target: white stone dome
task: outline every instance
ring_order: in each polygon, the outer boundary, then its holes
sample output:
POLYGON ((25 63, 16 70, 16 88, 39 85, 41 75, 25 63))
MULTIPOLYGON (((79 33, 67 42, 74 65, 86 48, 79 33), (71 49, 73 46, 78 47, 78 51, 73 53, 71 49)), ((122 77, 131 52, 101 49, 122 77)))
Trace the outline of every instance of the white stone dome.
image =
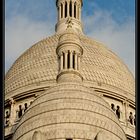
POLYGON ((59 84, 49 89, 37 98, 27 110, 21 119, 14 133, 13 139, 16 140, 31 140, 33 137, 34 133, 39 132, 38 140, 42 138, 45 139, 63 139, 67 138, 76 139, 86 139, 93 140, 97 136, 98 138, 98 133, 104 132, 103 138, 107 137, 108 140, 126 140, 125 134, 114 112, 110 108, 109 104, 101 97, 94 92, 94 90, 83 86, 77 83, 72 83, 68 82, 68 83, 59 84))
MULTIPOLYGON (((46 86, 50 87, 56 83, 56 79, 58 72, 58 60, 56 52, 57 47, 60 34, 55 34, 54 36, 44 39, 34 45, 21 55, 15 62, 9 70, 6 75, 5 82, 5 90, 6 94, 5 95, 6 99, 18 94, 27 90, 40 88, 41 87, 46 86)), ((135 93, 134 88, 134 78, 130 71, 129 71, 127 67, 113 52, 108 49, 102 44, 83 35, 79 35, 83 50, 83 54, 81 62, 81 67, 80 71, 83 78, 83 83, 91 86, 89 87, 96 86, 105 87, 111 90, 116 90, 122 95, 133 100, 135 93)))

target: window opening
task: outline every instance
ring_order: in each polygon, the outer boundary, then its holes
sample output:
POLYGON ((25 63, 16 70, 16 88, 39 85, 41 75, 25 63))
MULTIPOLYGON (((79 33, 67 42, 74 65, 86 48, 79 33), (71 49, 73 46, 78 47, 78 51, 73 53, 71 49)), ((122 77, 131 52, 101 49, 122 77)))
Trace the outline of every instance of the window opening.
POLYGON ((134 124, 136 127, 136 113, 134 116, 134 124))
POLYGON ((67 16, 67 1, 65 4, 65 19, 67 16))
POLYGON ((63 18, 63 5, 61 3, 61 18, 63 18))
POLYGON ((67 62, 68 66, 67 66, 69 70, 70 66, 70 52, 68 50, 68 64, 67 62))
POLYGON ((22 107, 23 106, 19 105, 18 117, 20 118, 22 115, 22 107))
POLYGON ((74 140, 70 138, 66 138, 66 140, 74 140))
POLYGON ((119 120, 120 118, 120 107, 118 106, 117 105, 116 114, 118 118, 119 120))
POLYGON ((111 108, 115 113, 115 106, 112 102, 111 107, 111 108))
POLYGON ((76 3, 75 1, 74 8, 74 16, 76 19, 76 3))
POLYGON ((133 116, 132 112, 130 112, 129 119, 130 122, 133 126, 133 116))
POLYGON ((75 55, 73 53, 73 70, 75 67, 75 55))
POLYGON ((26 102, 24 105, 24 108, 25 106, 24 113, 26 111, 28 107, 26 102))
POLYGON ((10 116, 10 115, 9 111, 6 111, 6 118, 9 118, 10 116))
POLYGON ((65 62, 65 56, 63 52, 63 68, 64 70, 65 62))
POLYGON ((70 9, 69 7, 70 12, 69 13, 70 17, 72 17, 72 1, 70 1, 70 9))

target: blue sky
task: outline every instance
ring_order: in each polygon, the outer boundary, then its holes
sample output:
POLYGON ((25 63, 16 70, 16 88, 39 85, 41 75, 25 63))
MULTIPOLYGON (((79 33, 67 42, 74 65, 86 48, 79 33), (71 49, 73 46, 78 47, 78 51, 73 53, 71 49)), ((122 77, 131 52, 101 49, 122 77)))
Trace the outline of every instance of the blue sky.
MULTIPOLYGON (((83 0, 82 19, 85 34, 95 39, 104 43, 120 57, 126 64, 134 75, 135 73, 135 58, 134 60, 135 54, 135 0, 83 0)), ((6 27, 6 37, 5 58, 6 56, 5 63, 6 72, 15 60, 27 49, 40 40, 49 36, 55 33, 55 25, 57 21, 57 12, 55 2, 55 0, 6 0, 5 5, 6 17, 5 15, 6 27)))

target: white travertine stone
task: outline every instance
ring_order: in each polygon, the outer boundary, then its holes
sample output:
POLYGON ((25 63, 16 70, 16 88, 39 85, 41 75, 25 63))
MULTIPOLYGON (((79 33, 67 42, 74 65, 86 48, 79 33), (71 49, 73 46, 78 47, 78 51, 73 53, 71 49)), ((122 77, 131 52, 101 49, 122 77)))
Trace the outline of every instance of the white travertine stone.
POLYGON ((32 135, 32 133, 38 129, 44 133, 45 134, 55 131, 55 133, 62 133, 59 135, 47 135, 47 139, 56 139, 65 138, 69 133, 72 138, 78 138, 82 139, 84 138, 92 140, 96 136, 98 132, 103 130, 107 132, 114 140, 127 140, 124 132, 120 125, 118 120, 115 115, 111 110, 108 104, 92 90, 80 84, 71 82, 73 83, 68 82, 68 83, 59 84, 56 86, 48 90, 36 99, 32 104, 28 110, 24 115, 16 128, 14 136, 14 140, 22 140, 32 135), (97 131, 96 135, 93 133, 87 137, 87 134, 97 131), (73 130, 74 134, 70 133, 73 130), (56 128, 60 127, 61 129, 56 128), (75 126, 74 128, 71 126, 75 126), (91 129, 90 131, 89 126, 91 129), (60 132, 62 131, 65 133, 60 132), (96 109, 93 108, 96 107, 96 109))
POLYGON ((68 0, 67 5, 67 15, 69 18, 69 6, 70 2, 68 0))
POLYGON ((65 9, 64 11, 65 7, 65 3, 63 1, 63 17, 61 18, 65 18, 65 9))
POLYGON ((59 15, 57 16, 59 16, 58 20, 62 19, 61 18, 61 5, 59 5, 59 15))
POLYGON ((72 69, 73 61, 73 51, 70 51, 70 69, 72 69))
POLYGON ((72 7, 74 10, 74 4, 76 1, 76 19, 74 16, 74 11, 73 9, 71 18, 69 14, 69 4, 70 0, 57 0, 56 4, 58 11, 58 21, 56 25, 56 33, 52 36, 44 39, 35 44, 21 55, 15 62, 6 74, 5 81, 5 110, 9 108, 9 99, 12 98, 11 110, 11 114, 10 118, 11 126, 5 127, 5 136, 7 137, 14 134, 13 140, 47 140, 45 139, 54 140, 66 140, 66 138, 71 138, 74 140, 111 140, 126 140, 126 136, 135 139, 135 126, 130 124, 129 120, 129 113, 131 112, 135 115, 135 81, 133 75, 119 57, 110 50, 103 44, 84 35, 81 20, 81 16, 82 0, 72 0, 72 7), (25 103, 31 97, 33 102, 25 112, 21 119, 15 117, 18 106, 25 103), (115 103, 115 106, 119 105, 121 113, 120 119, 118 119, 115 112, 111 108, 111 103, 115 103), (67 17, 65 17, 65 2, 67 2, 67 17), (63 7, 63 16, 61 16, 61 3, 63 7), (73 63, 75 63, 75 68, 73 68, 73 63), (73 61, 73 55, 75 56, 73 61), (64 52, 65 58, 63 55, 64 52))
POLYGON ((75 53, 75 70, 77 70, 77 64, 78 66, 77 59, 77 53, 75 53))
POLYGON ((15 102, 13 98, 10 99, 11 109, 10 122, 11 125, 13 125, 15 121, 16 115, 15 106, 15 102))
MULTIPOLYGON (((79 36, 82 43, 83 52, 82 60, 80 64, 81 73, 83 77, 83 79, 86 85, 92 85, 92 83, 97 83, 97 81, 103 84, 104 87, 105 88, 109 88, 110 90, 114 90, 118 91, 119 94, 124 96, 128 98, 129 99, 133 99, 135 95, 135 91, 134 78, 132 74, 128 69, 124 63, 112 52, 108 49, 102 44, 85 36, 79 36)), ((58 71, 58 64, 57 60, 56 49, 60 35, 56 34, 53 36, 48 38, 41 41, 34 45, 29 49, 22 55, 19 57, 6 74, 5 81, 5 98, 9 97, 10 98, 13 92, 15 92, 21 88, 25 87, 25 89, 27 88, 29 84, 34 86, 35 89, 37 87, 32 84, 34 84, 39 81, 40 81, 40 85, 44 80, 47 81, 56 80, 57 75, 58 71), (36 76, 36 81, 33 81, 33 75, 36 76), (42 43, 46 45, 41 45, 42 43)))
POLYGON ((63 54, 61 52, 60 59, 60 70, 64 69, 63 68, 63 54))
POLYGON ((64 63, 65 61, 64 69, 67 69, 67 63, 68 59, 67 61, 68 56, 68 52, 64 52, 64 54, 65 58, 64 56, 65 59, 64 63))

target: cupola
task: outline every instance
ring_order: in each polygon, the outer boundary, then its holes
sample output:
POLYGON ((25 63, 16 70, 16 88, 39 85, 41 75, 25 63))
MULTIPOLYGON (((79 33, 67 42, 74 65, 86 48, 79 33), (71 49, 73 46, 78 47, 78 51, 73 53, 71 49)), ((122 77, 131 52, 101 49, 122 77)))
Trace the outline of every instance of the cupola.
POLYGON ((56 3, 57 8, 58 12, 58 21, 56 25, 56 32, 58 33, 62 32, 67 28, 67 24, 66 23, 69 17, 70 17, 73 23, 73 27, 76 32, 81 33, 83 32, 81 20, 81 12, 82 4, 82 0, 57 0, 56 3))

